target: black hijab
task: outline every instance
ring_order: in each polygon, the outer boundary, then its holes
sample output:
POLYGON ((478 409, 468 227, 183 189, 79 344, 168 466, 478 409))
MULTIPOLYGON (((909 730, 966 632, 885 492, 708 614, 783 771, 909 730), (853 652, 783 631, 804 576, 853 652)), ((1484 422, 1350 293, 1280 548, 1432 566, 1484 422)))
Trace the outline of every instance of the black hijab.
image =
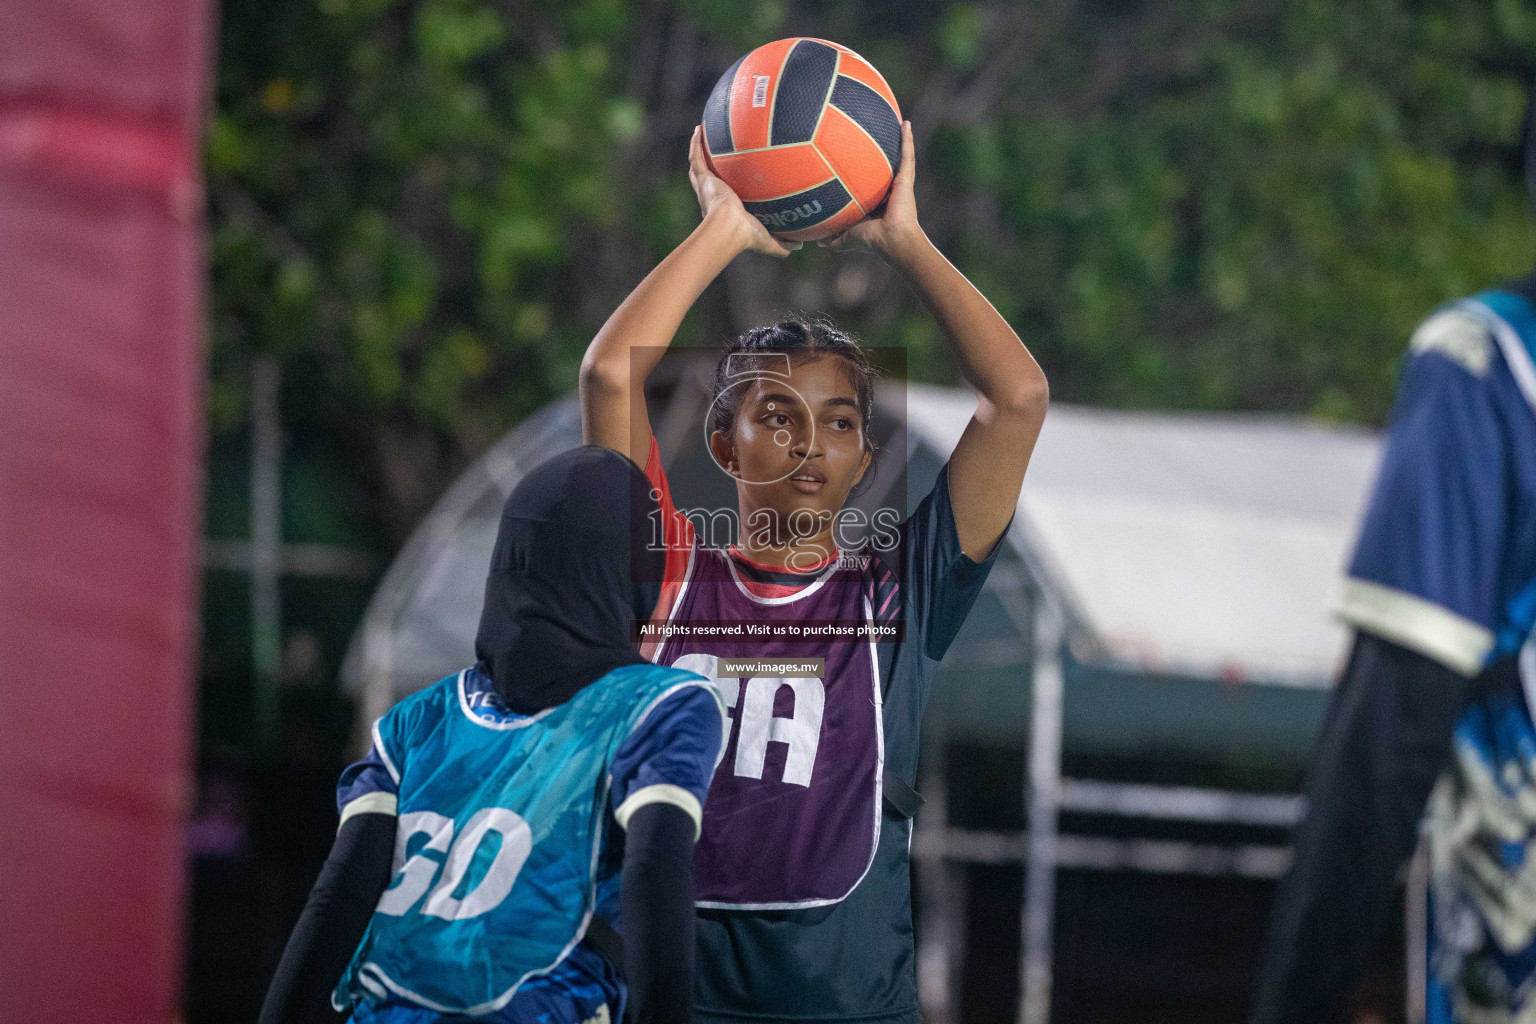
POLYGON ((505 501, 486 585, 484 606, 476 640, 476 656, 510 710, 528 715, 564 702, 587 685, 618 666, 644 662, 631 636, 632 622, 649 618, 659 599, 665 554, 649 542, 659 520, 649 481, 630 459, 605 447, 584 446, 551 457, 526 474, 505 501))

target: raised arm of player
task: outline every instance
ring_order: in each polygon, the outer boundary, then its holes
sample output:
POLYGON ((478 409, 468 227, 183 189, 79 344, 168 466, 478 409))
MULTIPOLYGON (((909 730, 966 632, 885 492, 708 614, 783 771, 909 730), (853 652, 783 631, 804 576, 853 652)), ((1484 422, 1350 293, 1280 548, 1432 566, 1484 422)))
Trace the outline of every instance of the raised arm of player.
POLYGON ((584 443, 606 446, 624 454, 643 467, 646 463, 650 437, 644 402, 644 381, 660 360, 689 309, 715 277, 740 253, 751 250, 782 258, 801 245, 775 240, 746 210, 734 192, 709 170, 704 154, 701 129, 696 129, 689 148, 689 175, 703 214, 700 225, 637 286, 603 326, 586 350, 579 383, 584 443))
POLYGON ((1017 503, 1025 472, 1047 410, 1050 395, 1045 375, 1015 332, 976 287, 937 250, 918 223, 914 193, 915 167, 911 123, 903 124, 902 160, 883 213, 860 223, 827 243, 834 248, 865 246, 879 253, 915 287, 939 322, 965 379, 977 393, 978 405, 948 463, 950 496, 962 551, 975 561, 985 558, 1008 525, 1017 503))

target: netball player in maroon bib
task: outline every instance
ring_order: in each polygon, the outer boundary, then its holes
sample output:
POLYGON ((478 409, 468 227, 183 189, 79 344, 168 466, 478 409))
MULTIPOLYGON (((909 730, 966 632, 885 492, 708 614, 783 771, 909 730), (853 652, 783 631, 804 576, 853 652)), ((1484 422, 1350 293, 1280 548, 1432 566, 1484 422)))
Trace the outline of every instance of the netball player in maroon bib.
MULTIPOLYGON (((687 669, 714 678, 734 721, 727 747, 706 800, 703 833, 696 851, 696 898, 700 907, 768 910, 822 906, 843 899, 861 879, 873 858, 879 831, 883 761, 882 694, 873 637, 807 642, 746 637, 717 639, 688 637, 664 640, 652 656, 659 663, 687 669), (720 671, 721 658, 820 659, 824 667, 817 676, 753 675, 737 678, 720 671)), ((836 622, 853 626, 873 619, 863 573, 855 566, 829 565, 781 596, 765 596, 731 552, 696 545, 669 622, 836 622)))
POLYGON ((837 548, 834 521, 874 457, 866 429, 872 411, 874 370, 857 343, 825 322, 788 321, 749 331, 725 348, 713 382, 707 434, 716 463, 735 480, 739 519, 736 545, 712 548, 676 508, 645 412, 644 385, 694 301, 731 260, 749 251, 785 258, 799 244, 775 240, 706 164, 697 132, 690 150, 690 175, 703 215, 700 225, 636 287, 591 343, 581 371, 584 440, 619 450, 646 469, 662 508, 667 576, 654 622, 671 627, 642 648, 652 659, 714 678, 733 721, 707 800, 694 864, 698 921, 695 1018, 706 1021, 852 1021, 874 1024, 919 1021, 908 891, 910 822, 890 812, 884 786, 909 788, 915 780, 919 725, 935 668, 980 590, 1013 513, 1049 399, 1044 375, 1009 325, 928 240, 915 216, 911 125, 904 125, 900 168, 883 211, 830 241, 834 248, 861 246, 879 254, 925 300, 977 400, 976 411, 930 493, 908 517, 851 552, 837 548), (739 661, 798 660, 808 667, 752 671, 739 661), (880 628, 899 625, 897 638, 880 640, 880 628))

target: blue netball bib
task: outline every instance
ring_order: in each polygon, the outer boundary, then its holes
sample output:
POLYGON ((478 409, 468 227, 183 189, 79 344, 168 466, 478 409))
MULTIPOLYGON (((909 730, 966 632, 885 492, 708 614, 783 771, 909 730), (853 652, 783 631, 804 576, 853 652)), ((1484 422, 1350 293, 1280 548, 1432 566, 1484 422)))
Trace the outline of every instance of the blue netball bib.
POLYGON ((1341 615, 1357 627, 1410 647, 1469 677, 1521 648, 1536 622, 1536 357, 1536 310, 1523 296, 1495 289, 1441 308, 1416 330, 1405 362, 1375 488, 1363 522, 1340 604, 1341 615))
MULTIPOLYGON (((1507 676, 1469 705, 1455 728, 1454 755, 1428 803, 1431 873, 1426 1019, 1435 1024, 1474 1020, 1526 1020, 1536 1009, 1536 916, 1530 896, 1536 853, 1536 822, 1529 813, 1536 796, 1536 634, 1536 342, 1536 309, 1522 296, 1496 289, 1444 308, 1415 335, 1415 364, 1405 372, 1403 411, 1396 412, 1382 476, 1396 466, 1399 485, 1378 502, 1376 523, 1418 523, 1417 531, 1379 526, 1370 555, 1388 579, 1466 624, 1465 658, 1441 657, 1441 661, 1468 674, 1521 649, 1518 670, 1524 685, 1507 676)), ((1436 633, 1436 617, 1419 615, 1414 624, 1419 636, 1436 633)), ((1425 647, 1425 653, 1456 652, 1449 642, 1425 647)))
POLYGON ((476 1015, 492 1013, 506 1005, 526 979, 548 972, 566 958, 585 934, 596 904, 597 858, 608 830, 610 763, 617 750, 657 704, 678 688, 711 686, 697 674, 650 665, 632 665, 610 672, 563 704, 530 717, 499 713, 466 691, 466 672, 447 678, 398 704, 376 726, 376 745, 399 789, 393 879, 378 903, 361 944, 334 993, 339 1007, 397 996, 437 1012, 476 1015))

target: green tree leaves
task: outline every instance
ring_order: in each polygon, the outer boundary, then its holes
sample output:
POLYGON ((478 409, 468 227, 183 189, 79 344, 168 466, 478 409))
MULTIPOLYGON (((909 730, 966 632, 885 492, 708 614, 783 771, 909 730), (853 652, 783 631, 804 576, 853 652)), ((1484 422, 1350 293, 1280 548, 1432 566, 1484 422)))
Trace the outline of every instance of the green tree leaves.
MULTIPOLYGON (((239 427, 246 369, 254 353, 277 352, 306 378, 304 417, 370 456, 357 467, 398 538, 463 462, 514 420, 572 387, 581 351, 606 314, 697 218, 682 170, 687 135, 716 76, 746 49, 786 33, 823 35, 849 44, 880 64, 919 131, 920 210, 931 235, 979 282, 1045 362, 1058 399, 1146 407, 1279 409, 1376 422, 1386 414, 1397 359, 1413 326, 1436 304, 1526 270, 1536 246, 1516 154, 1536 39, 1536 14, 1519 0, 1300 0, 1128 0, 1113 4, 734 3, 721 0, 287 0, 224 0, 218 102, 206 148, 213 220, 213 403, 215 430, 239 427), (400 469, 399 452, 438 452, 400 469)), ((874 344, 911 344, 914 371, 941 381, 952 373, 926 314, 887 272, 863 267, 858 288, 836 285, 841 258, 807 250, 781 265, 747 259, 684 326, 689 339, 707 342, 789 306, 823 309, 874 344)))

